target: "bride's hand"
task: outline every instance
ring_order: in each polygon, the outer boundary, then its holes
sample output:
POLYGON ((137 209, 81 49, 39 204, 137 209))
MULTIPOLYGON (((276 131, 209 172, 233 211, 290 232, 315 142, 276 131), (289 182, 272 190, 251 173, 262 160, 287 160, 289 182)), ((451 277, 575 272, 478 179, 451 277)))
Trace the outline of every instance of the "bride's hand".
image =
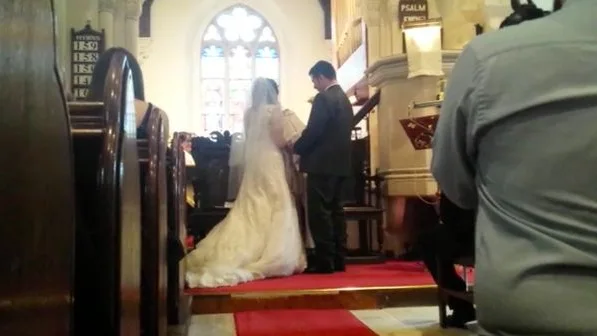
POLYGON ((294 145, 299 138, 300 138, 300 134, 297 134, 293 136, 287 141, 287 147, 292 150, 293 150, 294 145))
POLYGON ((296 141, 296 140, 294 137, 287 142, 286 147, 291 153, 295 154, 294 151, 294 145, 296 141))

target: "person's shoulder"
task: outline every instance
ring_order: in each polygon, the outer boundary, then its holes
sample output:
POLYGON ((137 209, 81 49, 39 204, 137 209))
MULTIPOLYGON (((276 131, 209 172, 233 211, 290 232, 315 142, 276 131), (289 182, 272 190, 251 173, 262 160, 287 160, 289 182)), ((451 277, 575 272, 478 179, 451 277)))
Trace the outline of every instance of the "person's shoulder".
POLYGON ((321 92, 323 96, 332 97, 337 96, 345 93, 341 86, 339 84, 335 84, 330 87, 322 92, 321 92))
POLYGON ((469 53, 474 53, 476 59, 482 62, 503 55, 513 53, 517 53, 525 49, 549 46, 555 41, 554 37, 558 34, 554 30, 554 26, 549 18, 548 17, 540 19, 532 20, 518 25, 507 27, 480 35, 474 38, 465 48, 469 53))
POLYGON ((328 93, 327 90, 326 90, 318 92, 315 96, 314 95, 313 101, 324 99, 325 95, 328 93))

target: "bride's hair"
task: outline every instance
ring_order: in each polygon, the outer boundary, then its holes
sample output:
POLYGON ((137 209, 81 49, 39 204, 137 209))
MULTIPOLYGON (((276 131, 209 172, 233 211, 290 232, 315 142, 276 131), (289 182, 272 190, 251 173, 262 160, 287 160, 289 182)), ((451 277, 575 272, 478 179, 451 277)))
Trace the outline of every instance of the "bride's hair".
POLYGON ((276 81, 270 78, 266 78, 266 79, 270 84, 274 90, 277 95, 279 95, 279 89, 278 85, 276 81))
POLYGON ((252 85, 250 100, 248 107, 245 111, 244 116, 244 132, 246 136, 249 129, 250 125, 255 123, 255 119, 260 119, 260 114, 267 105, 279 105, 278 96, 279 92, 277 83, 273 79, 260 77, 255 79, 252 85))
POLYGON ((257 108, 262 105, 275 105, 279 103, 278 99, 279 89, 277 83, 273 79, 260 77, 254 80, 251 92, 251 108, 257 108))

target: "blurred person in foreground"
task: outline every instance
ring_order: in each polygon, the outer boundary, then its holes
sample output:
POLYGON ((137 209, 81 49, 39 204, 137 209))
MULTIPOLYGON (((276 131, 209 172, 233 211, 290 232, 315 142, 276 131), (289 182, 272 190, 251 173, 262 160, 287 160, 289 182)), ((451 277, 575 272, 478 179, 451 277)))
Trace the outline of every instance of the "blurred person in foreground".
MULTIPOLYGON (((475 216, 476 209, 463 209, 454 204, 449 198, 442 194, 439 199, 439 212, 440 216, 438 224, 420 236, 415 247, 436 283, 442 287, 450 290, 460 292, 466 290, 466 284, 464 280, 456 271, 454 264, 458 258, 474 256, 475 216), (441 271, 442 277, 438 276, 441 271)), ((446 327, 459 328, 466 328, 466 323, 476 320, 474 304, 454 296, 447 297, 447 303, 452 312, 445 321, 446 327)), ((526 21, 537 19, 549 14, 532 3, 522 5, 516 1, 512 1, 512 8, 513 12, 501 22, 500 28, 516 25, 526 21)))
POLYGON ((565 0, 555 4, 560 10, 544 18, 483 35, 473 40, 463 51, 452 72, 434 138, 432 171, 445 196, 461 208, 476 211, 476 263, 475 300, 480 335, 597 335, 597 304, 592 294, 597 291, 597 187, 597 133, 594 126, 597 122, 597 19, 597 0, 565 0))

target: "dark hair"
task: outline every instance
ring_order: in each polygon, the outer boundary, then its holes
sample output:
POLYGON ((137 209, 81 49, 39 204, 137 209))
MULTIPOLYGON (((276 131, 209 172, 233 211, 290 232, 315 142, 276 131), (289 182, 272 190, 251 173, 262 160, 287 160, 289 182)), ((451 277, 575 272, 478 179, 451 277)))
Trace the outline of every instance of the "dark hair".
POLYGON ((87 99, 95 100, 102 99, 101 95, 103 94, 105 82, 108 71, 113 55, 120 51, 127 56, 128 63, 132 72, 134 96, 137 100, 145 101, 143 75, 139 64, 136 58, 126 49, 119 47, 113 47, 101 54, 95 65, 92 75, 92 79, 89 88, 89 93, 87 99))
POLYGON ((526 4, 520 4, 520 0, 511 0, 511 6, 514 12, 504 19, 500 25, 500 29, 506 27, 520 24, 522 22, 536 19, 541 18, 549 14, 550 12, 542 10, 543 9, 537 7, 533 1, 531 0, 526 4))
POLYGON ((322 76, 328 79, 332 80, 336 80, 336 71, 331 63, 321 60, 316 63, 309 71, 309 75, 313 77, 317 77, 322 76))
POLYGON ((276 94, 279 94, 279 87, 276 81, 270 78, 266 78, 266 79, 270 84, 273 88, 276 94))
POLYGON ((182 142, 191 141, 193 137, 193 134, 188 132, 180 132, 179 135, 179 137, 182 142))

